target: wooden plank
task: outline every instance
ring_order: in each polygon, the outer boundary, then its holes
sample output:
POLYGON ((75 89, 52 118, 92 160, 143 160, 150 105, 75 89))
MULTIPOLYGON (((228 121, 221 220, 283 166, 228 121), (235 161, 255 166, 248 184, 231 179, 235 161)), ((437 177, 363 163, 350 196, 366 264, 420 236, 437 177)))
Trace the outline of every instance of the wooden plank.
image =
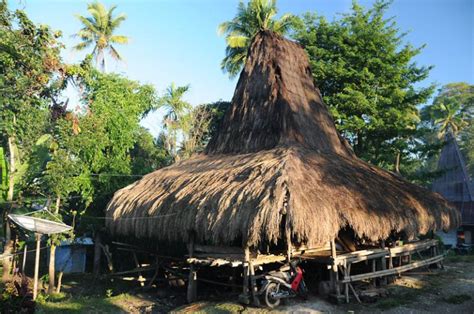
POLYGON ((355 275, 348 278, 350 279, 345 279, 342 281, 343 283, 347 282, 351 282, 380 277, 389 275, 398 274, 413 269, 441 261, 445 257, 442 255, 438 255, 440 256, 433 257, 422 261, 418 261, 411 264, 401 266, 390 269, 372 272, 371 273, 355 275))
POLYGON ((217 253, 194 253, 193 257, 207 259, 207 258, 218 259, 236 260, 240 260, 244 259, 244 255, 242 251, 240 254, 227 254, 221 253, 223 254, 217 253))
POLYGON ((195 252, 213 253, 220 254, 237 254, 241 255, 243 254, 242 249, 241 247, 234 247, 220 246, 200 245, 196 244, 195 247, 195 252))
POLYGON ((383 250, 379 251, 366 252, 366 253, 367 254, 338 256, 336 259, 336 263, 340 265, 342 265, 345 263, 356 263, 368 260, 378 259, 379 258, 384 257, 388 254, 388 250, 383 250))
POLYGON ((153 266, 148 266, 144 267, 134 268, 135 269, 125 271, 117 272, 109 274, 109 276, 120 276, 128 274, 138 273, 148 271, 153 270, 156 268, 153 266))
POLYGON ((439 241, 435 240, 425 240, 417 242, 404 244, 403 246, 389 248, 390 253, 392 256, 396 256, 399 254, 412 251, 428 249, 429 248, 437 245, 439 241))

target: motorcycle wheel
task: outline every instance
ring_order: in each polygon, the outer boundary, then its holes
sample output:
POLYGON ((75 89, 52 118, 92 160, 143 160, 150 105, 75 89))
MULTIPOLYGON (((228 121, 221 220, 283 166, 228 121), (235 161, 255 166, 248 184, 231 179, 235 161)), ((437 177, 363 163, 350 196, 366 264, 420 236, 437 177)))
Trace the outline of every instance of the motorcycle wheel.
POLYGON ((268 307, 273 308, 277 307, 280 303, 280 299, 272 297, 273 292, 274 293, 277 293, 279 290, 279 285, 275 283, 269 283, 265 290, 265 302, 268 307))

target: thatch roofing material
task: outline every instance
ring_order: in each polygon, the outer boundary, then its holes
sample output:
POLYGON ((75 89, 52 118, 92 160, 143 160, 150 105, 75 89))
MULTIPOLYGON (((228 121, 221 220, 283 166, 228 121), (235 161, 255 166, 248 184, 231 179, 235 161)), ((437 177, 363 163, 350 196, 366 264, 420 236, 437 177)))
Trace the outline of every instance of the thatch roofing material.
POLYGON ((386 238, 392 230, 404 231, 411 236, 447 226, 457 219, 453 212, 442 206, 443 200, 421 188, 407 183, 396 176, 359 160, 332 154, 320 153, 302 147, 280 148, 261 152, 237 155, 200 156, 152 173, 116 194, 109 207, 114 209, 110 217, 121 219, 109 224, 109 229, 114 233, 171 240, 185 239, 189 231, 194 230, 199 238, 214 243, 228 243, 242 235, 245 243, 273 242, 283 237, 280 226, 286 193, 290 192, 288 211, 289 224, 294 242, 307 242, 318 245, 330 240, 348 223, 357 233, 375 239, 386 238), (135 220, 126 218, 158 216, 158 219, 135 220))
POLYGON ((293 242, 321 245, 334 238, 340 229, 346 226, 352 227, 359 236, 375 240, 387 237, 391 231, 405 232, 410 236, 438 229, 447 229, 458 224, 459 216, 440 196, 405 181, 393 174, 368 164, 355 157, 351 149, 337 133, 332 119, 313 83, 308 60, 300 46, 270 32, 261 32, 255 38, 249 51, 249 56, 236 88, 231 107, 227 112, 220 130, 207 147, 206 152, 183 162, 156 171, 116 193, 107 208, 107 226, 113 234, 129 235, 175 241, 185 240, 190 232, 194 232, 198 240, 216 244, 227 244, 241 238, 244 246, 275 242, 284 237, 283 219, 291 234, 293 242))
POLYGON ((250 48, 247 62, 238 82, 231 106, 225 117, 220 130, 210 142, 206 149, 206 154, 229 153, 241 153, 254 152, 264 149, 270 149, 279 145, 298 144, 311 149, 340 154, 346 156, 353 155, 352 150, 346 142, 341 140, 326 106, 322 102, 319 91, 315 88, 312 77, 309 62, 304 50, 296 43, 287 40, 270 32, 262 32, 254 40, 250 48))

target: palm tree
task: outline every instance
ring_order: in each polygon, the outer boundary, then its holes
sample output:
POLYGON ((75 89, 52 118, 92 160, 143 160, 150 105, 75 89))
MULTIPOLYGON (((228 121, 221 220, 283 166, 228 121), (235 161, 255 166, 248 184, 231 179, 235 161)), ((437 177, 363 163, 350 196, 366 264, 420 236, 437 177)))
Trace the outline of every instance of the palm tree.
POLYGON ((226 41, 227 45, 225 58, 221 61, 221 68, 230 75, 231 78, 235 77, 241 70, 247 56, 247 51, 254 36, 261 30, 270 30, 283 35, 287 34, 291 27, 293 16, 289 14, 285 14, 279 19, 274 19, 277 13, 276 0, 250 0, 246 6, 242 1, 239 3, 236 16, 230 21, 225 22, 219 25, 218 31, 220 35, 226 34, 226 41))
POLYGON ((88 4, 87 10, 92 15, 89 17, 78 15, 77 16, 83 26, 75 36, 81 39, 80 43, 73 47, 76 51, 81 51, 93 45, 92 55, 95 57, 96 64, 105 72, 105 59, 104 52, 107 51, 114 60, 122 60, 122 56, 118 52, 113 44, 127 44, 130 39, 126 36, 113 34, 115 31, 126 18, 126 14, 120 14, 114 17, 113 13, 117 6, 114 5, 108 9, 98 1, 88 4))
POLYGON ((166 89, 164 96, 160 100, 159 107, 164 108, 166 112, 164 116, 164 125, 167 135, 165 142, 165 147, 173 158, 177 160, 179 157, 177 153, 177 144, 180 131, 186 131, 188 128, 188 114, 192 107, 190 104, 182 99, 184 95, 189 89, 189 85, 183 86, 177 86, 173 83, 166 89))
POLYGON ((438 129, 438 137, 443 138, 447 133, 451 132, 455 137, 464 127, 468 126, 467 116, 463 110, 461 103, 451 101, 451 102, 448 101, 443 103, 439 103, 434 106, 434 115, 435 119, 434 122, 438 129))

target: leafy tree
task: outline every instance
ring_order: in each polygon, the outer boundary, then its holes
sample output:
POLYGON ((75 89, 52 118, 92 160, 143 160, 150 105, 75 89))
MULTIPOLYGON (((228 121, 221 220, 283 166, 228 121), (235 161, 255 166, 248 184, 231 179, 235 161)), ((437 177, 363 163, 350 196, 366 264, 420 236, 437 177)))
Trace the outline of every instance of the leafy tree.
POLYGON ((68 148, 71 154, 82 161, 86 166, 93 179, 93 192, 91 210, 103 215, 103 209, 111 196, 116 190, 137 179, 132 172, 132 153, 144 131, 140 125, 140 120, 159 105, 154 88, 149 85, 142 85, 116 74, 107 74, 99 72, 90 66, 90 58, 81 65, 68 68, 68 75, 72 76, 82 92, 82 113, 78 113, 79 132, 74 135, 74 119, 67 120, 70 126, 61 129, 65 140, 64 146, 68 148))
MULTIPOLYGON (((44 133, 48 112, 47 108, 51 95, 55 94, 58 87, 54 76, 61 71, 61 64, 59 52, 62 46, 57 40, 61 33, 51 31, 46 25, 38 26, 32 23, 23 11, 18 10, 14 12, 9 11, 5 1, 0 1, 0 145, 6 148, 6 155, 8 162, 8 188, 6 198, 8 203, 3 210, 6 244, 4 251, 5 255, 12 251, 12 244, 10 230, 6 218, 12 201, 18 194, 15 188, 20 185, 31 149, 39 136, 44 133)), ((3 273, 4 279, 8 278, 10 271, 10 259, 3 259, 3 273)))
POLYGON ((412 59, 421 52, 423 47, 415 48, 403 42, 405 34, 400 33, 393 19, 384 17, 390 2, 384 1, 376 1, 372 8, 366 9, 354 2, 350 13, 344 15, 339 19, 329 22, 323 17, 308 13, 295 24, 294 38, 301 43, 309 55, 313 76, 320 89, 324 100, 333 114, 338 130, 349 140, 358 156, 370 162, 388 169, 403 172, 402 166, 416 157, 416 146, 417 127, 420 122, 418 106, 426 102, 433 91, 433 86, 418 89, 416 85, 427 77, 431 67, 417 66, 412 59))
POLYGON ((291 27, 292 21, 292 15, 286 14, 278 19, 274 18, 277 14, 276 0, 250 0, 247 5, 242 1, 239 2, 236 16, 230 21, 220 24, 218 30, 219 34, 225 34, 227 47, 225 57, 221 63, 221 68, 233 78, 240 73, 247 56, 247 51, 253 38, 259 30, 271 30, 277 33, 284 35, 288 33, 291 27))
POLYGON ((81 42, 74 47, 74 49, 80 51, 95 45, 91 53, 95 56, 96 64, 101 67, 102 71, 106 71, 105 51, 107 51, 112 58, 116 60, 122 60, 122 57, 115 48, 114 44, 127 44, 129 40, 128 36, 114 34, 117 29, 126 18, 126 14, 119 14, 118 16, 114 16, 114 10, 118 7, 114 5, 107 9, 103 4, 96 1, 89 4, 87 9, 91 16, 87 17, 79 15, 76 16, 82 24, 82 28, 75 36, 80 38, 81 42))
POLYGON ((163 143, 154 139, 151 133, 147 129, 140 127, 137 133, 137 139, 130 153, 131 159, 131 173, 137 175, 146 174, 163 167, 169 165, 172 161, 171 157, 166 150, 163 143))

